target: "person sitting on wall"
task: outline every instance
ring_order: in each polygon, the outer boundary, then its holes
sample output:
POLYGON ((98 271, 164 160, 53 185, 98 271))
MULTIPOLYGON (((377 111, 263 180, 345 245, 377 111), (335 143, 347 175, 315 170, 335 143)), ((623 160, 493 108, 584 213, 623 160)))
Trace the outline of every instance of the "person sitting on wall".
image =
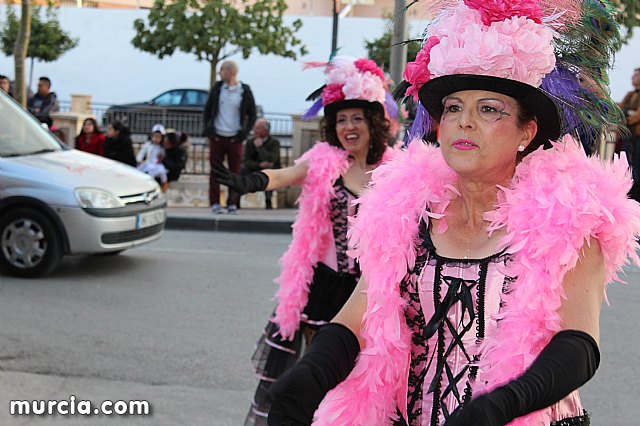
POLYGON ((177 181, 179 178, 186 165, 188 155, 184 146, 188 140, 188 134, 168 129, 163 142, 165 153, 162 163, 167 171, 168 182, 177 181))
MULTIPOLYGON (((246 175, 266 169, 278 169, 281 167, 280 160, 280 142, 275 138, 271 137, 270 132, 270 123, 265 119, 258 119, 255 124, 253 129, 254 137, 248 140, 245 147, 241 171, 241 175, 246 175)), ((266 209, 272 209, 272 197, 273 191, 265 191, 266 209)))

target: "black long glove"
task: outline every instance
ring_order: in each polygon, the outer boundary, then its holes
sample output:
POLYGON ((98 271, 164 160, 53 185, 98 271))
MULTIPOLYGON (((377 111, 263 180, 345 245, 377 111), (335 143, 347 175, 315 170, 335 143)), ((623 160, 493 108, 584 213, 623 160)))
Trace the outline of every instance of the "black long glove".
POLYGON ((244 176, 240 176, 233 173, 219 162, 215 162, 213 167, 213 171, 219 183, 227 186, 242 195, 247 193, 254 192, 263 191, 267 188, 269 181, 268 175, 260 171, 244 176))
POLYGON ((481 395, 454 411, 444 426, 502 426, 519 417, 549 406, 553 404, 584 384, 594 375, 600 361, 600 353, 596 342, 589 334, 575 330, 565 330, 556 334, 538 356, 531 366, 517 379, 489 393, 481 395))
POLYGON ((310 425, 315 411, 328 391, 345 379, 354 367, 355 360, 360 350, 359 343, 353 332, 345 326, 337 323, 331 323, 321 328, 314 337, 310 346, 303 358, 293 367, 284 373, 269 389, 272 402, 268 417, 268 426, 297 426, 310 425))

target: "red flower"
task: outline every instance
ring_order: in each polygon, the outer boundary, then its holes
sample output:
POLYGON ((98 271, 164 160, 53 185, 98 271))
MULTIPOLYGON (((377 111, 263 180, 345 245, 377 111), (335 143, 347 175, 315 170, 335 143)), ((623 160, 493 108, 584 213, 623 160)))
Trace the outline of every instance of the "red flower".
POLYGON ((413 95, 415 99, 417 99, 419 90, 431 77, 428 67, 430 60, 430 52, 433 47, 439 44, 439 39, 432 36, 426 40, 425 44, 417 55, 415 61, 409 62, 406 66, 403 77, 405 81, 411 84, 405 93, 405 96, 413 95))
POLYGON ((329 84, 323 89, 322 94, 322 101, 323 107, 331 103, 346 99, 342 89, 343 86, 338 84, 329 84))
POLYGON ((481 15, 483 23, 488 26, 493 22, 499 22, 514 17, 522 17, 530 19, 539 24, 542 22, 542 11, 537 0, 522 0, 518 1, 508 0, 464 0, 464 3, 470 8, 477 10, 481 15))

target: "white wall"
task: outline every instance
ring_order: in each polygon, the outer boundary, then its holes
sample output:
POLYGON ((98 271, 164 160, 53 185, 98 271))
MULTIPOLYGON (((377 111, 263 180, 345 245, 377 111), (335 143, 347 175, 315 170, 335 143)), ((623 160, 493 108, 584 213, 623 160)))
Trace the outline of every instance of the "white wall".
MULTIPOLYGON (((52 79, 53 89, 61 99, 69 99, 70 94, 91 94, 95 102, 120 103, 147 100, 166 90, 179 87, 208 88, 210 71, 208 63, 196 61, 195 56, 178 52, 161 60, 153 55, 134 49, 130 42, 134 35, 133 20, 146 16, 147 11, 81 9, 61 8, 59 16, 62 27, 74 37, 79 37, 79 45, 54 63, 35 63, 34 80, 43 74, 52 79)), ((247 61, 237 56, 233 58, 239 63, 241 80, 251 85, 258 103, 268 112, 301 113, 310 105, 304 98, 323 84, 323 74, 318 69, 302 72, 301 62, 271 55, 265 56, 255 53, 247 61)), ((357 56, 365 55, 364 40, 378 37, 384 31, 384 22, 377 19, 347 18, 342 20, 339 30, 339 45, 342 53, 357 56)), ((323 17, 304 17, 304 25, 297 36, 303 39, 310 53, 301 60, 328 60, 331 43, 331 19, 323 17)), ((5 74, 13 78, 13 58, 3 56, 0 52, 0 74, 5 74)), ((4 18, 4 9, 0 6, 0 19, 4 18)), ((293 18, 285 17, 289 23, 293 18)))
MULTIPOLYGON (((162 60, 133 48, 130 42, 134 35, 133 20, 147 16, 147 10, 110 10, 62 8, 59 14, 62 27, 80 40, 79 45, 54 63, 35 63, 34 78, 45 74, 53 80, 53 89, 61 99, 69 99, 70 94, 91 94, 95 103, 121 103, 147 100, 167 89, 182 87, 207 88, 209 80, 209 63, 195 61, 195 56, 179 53, 162 60)), ((262 56, 256 53, 247 60, 235 57, 240 66, 240 79, 252 86, 258 103, 268 112, 301 113, 310 105, 304 100, 308 94, 323 84, 323 74, 318 70, 301 71, 300 62, 274 56, 262 56)), ((357 56, 365 55, 364 40, 378 37, 384 30, 384 21, 380 19, 346 18, 340 21, 338 45, 342 47, 341 53, 357 56)), ((632 41, 617 54, 615 67, 611 72, 611 86, 613 98, 619 101, 631 87, 630 77, 634 68, 640 66, 640 28, 632 41)), ((330 49, 332 20, 326 17, 302 17, 304 24, 298 36, 303 39, 310 53, 303 60, 327 60, 330 49)), ((13 78, 13 58, 0 55, 0 73, 13 78)), ((4 6, 0 6, 0 19, 5 18, 4 6)), ((420 34, 421 30, 417 29, 411 33, 420 34)), ((295 18, 286 17, 287 23, 295 18)))

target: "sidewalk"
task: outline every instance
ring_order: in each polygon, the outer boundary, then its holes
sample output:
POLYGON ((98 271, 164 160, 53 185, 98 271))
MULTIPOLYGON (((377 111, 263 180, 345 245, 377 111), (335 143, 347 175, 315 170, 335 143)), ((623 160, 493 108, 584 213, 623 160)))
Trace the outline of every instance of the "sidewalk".
POLYGON ((209 208, 199 207, 168 207, 166 227, 168 229, 213 231, 267 233, 282 233, 289 234, 296 215, 297 209, 275 209, 271 210, 250 208, 244 208, 238 211, 238 215, 222 214, 214 215, 209 208))

